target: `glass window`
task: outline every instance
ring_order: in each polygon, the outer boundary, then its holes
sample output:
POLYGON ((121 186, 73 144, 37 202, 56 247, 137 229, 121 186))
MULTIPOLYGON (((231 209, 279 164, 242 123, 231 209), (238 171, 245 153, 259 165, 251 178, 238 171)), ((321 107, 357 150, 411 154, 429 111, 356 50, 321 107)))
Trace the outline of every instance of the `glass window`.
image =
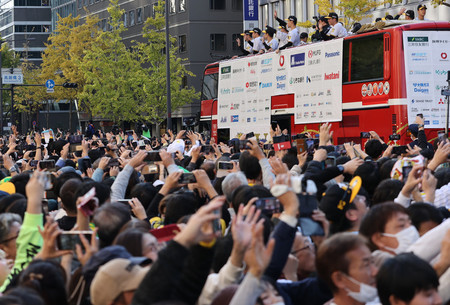
POLYGON ((176 10, 176 5, 175 0, 170 0, 169 5, 169 13, 171 14, 175 14, 176 10))
POLYGON ((242 11, 243 7, 243 1, 241 0, 232 0, 232 10, 237 11, 242 11))
POLYGON ((84 6, 88 6, 89 2, 89 0, 84 0, 84 6))
MULTIPOLYGON (((352 55, 350 64, 351 66, 351 72, 350 81, 365 81, 377 79, 383 79, 384 75, 384 50, 383 35, 377 35, 365 38, 350 40, 344 42, 344 52, 349 49, 349 43, 351 43, 351 52, 352 55)), ((344 80, 348 80, 348 65, 344 64, 344 80)), ((344 56, 344 62, 346 57, 344 56)))
POLYGON ((284 16, 285 20, 288 16, 292 15, 291 8, 291 0, 285 0, 284 3, 284 16))
POLYGON ((226 34, 211 34, 210 37, 210 50, 217 51, 226 51, 226 34))
POLYGON ((126 28, 128 25, 128 14, 125 12, 123 16, 123 23, 126 28))
POLYGON ((262 27, 261 25, 262 29, 266 24, 270 24, 268 22, 269 18, 268 13, 268 4, 266 4, 262 6, 262 27))
POLYGON ((91 5, 93 5, 94 4, 94 0, 90 0, 89 3, 91 5))
POLYGON ((133 10, 134 11, 130 11, 129 14, 129 20, 130 18, 129 22, 130 26, 134 26, 135 24, 135 11, 133 10))
POLYGON ((179 53, 182 53, 187 51, 187 40, 186 35, 180 35, 178 38, 178 49, 179 53))
POLYGON ((178 12, 185 12, 186 8, 186 0, 179 0, 178 12))
POLYGON ((301 22, 303 19, 303 1, 296 1, 295 4, 295 15, 297 18, 298 22, 301 22))
POLYGON ((217 98, 218 84, 218 73, 213 74, 205 75, 204 76, 203 80, 202 93, 202 100, 211 100, 217 98))
POLYGON ((239 34, 232 34, 232 50, 236 51, 239 50, 239 47, 237 43, 236 39, 241 39, 241 35, 239 34))
POLYGON ((210 9, 217 10, 225 10, 226 8, 226 1, 224 0, 210 0, 210 9))
POLYGON ((143 8, 140 8, 136 9, 136 12, 137 24, 139 24, 143 22, 142 9, 143 8))
POLYGON ((104 32, 107 31, 107 24, 106 19, 102 19, 101 23, 101 27, 104 32))

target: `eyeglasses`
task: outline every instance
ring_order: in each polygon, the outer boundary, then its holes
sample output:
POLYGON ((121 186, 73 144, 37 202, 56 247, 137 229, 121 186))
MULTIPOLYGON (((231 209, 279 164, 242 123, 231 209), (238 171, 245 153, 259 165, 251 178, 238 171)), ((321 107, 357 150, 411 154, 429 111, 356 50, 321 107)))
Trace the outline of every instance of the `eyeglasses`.
POLYGON ((14 236, 4 240, 0 241, 0 245, 1 244, 7 243, 13 240, 17 239, 19 234, 18 234, 14 236))
POLYGON ((294 255, 304 250, 305 250, 309 249, 314 250, 314 244, 312 243, 307 242, 304 244, 306 244, 305 246, 301 248, 290 252, 290 254, 294 255))

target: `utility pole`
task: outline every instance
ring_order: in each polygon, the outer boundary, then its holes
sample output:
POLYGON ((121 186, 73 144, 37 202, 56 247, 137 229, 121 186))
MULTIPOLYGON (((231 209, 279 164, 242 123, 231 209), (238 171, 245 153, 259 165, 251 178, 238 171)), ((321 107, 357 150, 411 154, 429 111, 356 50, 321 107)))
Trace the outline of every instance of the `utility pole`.
POLYGON ((165 0, 165 12, 166 44, 166 81, 167 103, 167 129, 173 130, 172 129, 171 105, 170 74, 170 50, 169 27, 169 0, 165 0))

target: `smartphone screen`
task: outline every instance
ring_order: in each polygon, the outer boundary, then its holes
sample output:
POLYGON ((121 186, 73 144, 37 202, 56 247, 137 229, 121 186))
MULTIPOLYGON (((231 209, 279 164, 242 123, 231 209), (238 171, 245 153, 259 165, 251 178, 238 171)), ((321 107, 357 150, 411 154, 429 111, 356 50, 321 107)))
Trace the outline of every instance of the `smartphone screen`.
POLYGON ((193 173, 183 173, 179 179, 178 183, 179 182, 181 184, 186 184, 195 183, 196 181, 196 179, 193 173))
POLYGON ((57 239, 57 245, 59 250, 75 250, 76 248, 76 244, 77 244, 81 245, 83 249, 84 248, 80 238, 79 234, 83 234, 88 241, 90 242, 92 237, 92 231, 67 231, 60 234, 57 239))
POLYGON ((277 198, 273 197, 268 197, 266 198, 262 198, 258 199, 255 203, 256 208, 260 209, 264 213, 269 213, 273 214, 274 213, 278 213, 282 211, 280 202, 277 198))
POLYGON ((215 219, 212 221, 213 231, 216 236, 222 236, 222 230, 220 220, 221 210, 219 209, 213 211, 214 214, 219 215, 219 218, 215 219))
POLYGON ((296 139, 296 141, 297 153, 300 154, 307 151, 308 147, 308 145, 306 141, 306 139, 302 138, 298 139, 296 139))
POLYGON ((230 162, 226 161, 219 161, 218 166, 219 169, 226 170, 232 170, 233 168, 233 164, 230 160, 230 162))
POLYGON ((201 148, 201 152, 204 153, 208 154, 209 153, 213 150, 211 146, 212 145, 202 145, 201 148))
POLYGON ((333 156, 328 156, 326 160, 325 161, 325 166, 327 167, 331 167, 336 165, 336 158, 333 156))
POLYGON ((40 169, 54 169, 55 167, 55 160, 43 160, 39 162, 39 165, 40 169))
POLYGON ((368 132, 361 132, 360 137, 363 138, 370 138, 370 133, 368 132))
POLYGON ((149 151, 151 152, 147 152, 147 156, 145 157, 144 161, 149 162, 151 162, 162 161, 161 157, 159 153, 159 151, 149 151))
POLYGON ((307 236, 324 236, 325 234, 322 225, 318 222, 317 222, 310 218, 306 217, 300 217, 299 220, 299 227, 300 225, 302 235, 307 236))

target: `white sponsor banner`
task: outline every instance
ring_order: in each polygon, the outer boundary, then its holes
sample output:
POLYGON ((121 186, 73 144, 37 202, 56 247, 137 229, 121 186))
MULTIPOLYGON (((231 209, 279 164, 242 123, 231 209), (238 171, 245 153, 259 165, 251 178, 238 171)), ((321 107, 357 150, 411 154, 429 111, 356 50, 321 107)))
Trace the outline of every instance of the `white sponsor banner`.
POLYGON ((446 86, 447 72, 450 68, 450 32, 446 31, 403 31, 403 40, 405 59, 405 73, 408 107, 408 124, 414 123, 416 114, 422 113, 424 117, 425 126, 429 128, 444 128, 446 120, 446 109, 445 98, 441 94, 442 87, 446 86))
POLYGON ((295 93, 295 123, 300 124, 318 122, 342 121, 342 70, 343 38, 325 43, 319 43, 308 45, 304 47, 296 49, 292 49, 289 58, 289 76, 288 87, 289 92, 295 93))

